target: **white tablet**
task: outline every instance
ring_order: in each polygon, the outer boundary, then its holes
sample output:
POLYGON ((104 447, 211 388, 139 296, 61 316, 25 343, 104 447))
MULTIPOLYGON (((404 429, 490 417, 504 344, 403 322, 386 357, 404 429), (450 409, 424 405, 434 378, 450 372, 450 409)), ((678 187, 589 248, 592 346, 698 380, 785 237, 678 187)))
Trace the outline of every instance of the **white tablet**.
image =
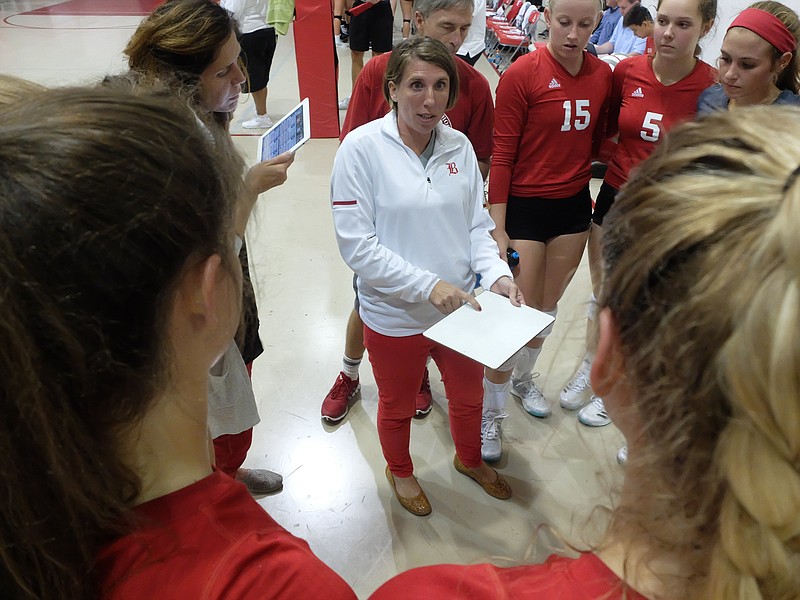
POLYGON ((310 138, 309 101, 306 97, 293 109, 264 134, 259 138, 258 154, 259 162, 273 158, 287 151, 294 151, 310 138))
POLYGON ((489 291, 485 291, 476 298, 482 310, 478 312, 467 303, 444 318, 423 333, 425 337, 442 344, 492 369, 496 369, 506 361, 516 352, 553 322, 554 318, 547 314, 526 306, 514 307, 508 298, 489 291))

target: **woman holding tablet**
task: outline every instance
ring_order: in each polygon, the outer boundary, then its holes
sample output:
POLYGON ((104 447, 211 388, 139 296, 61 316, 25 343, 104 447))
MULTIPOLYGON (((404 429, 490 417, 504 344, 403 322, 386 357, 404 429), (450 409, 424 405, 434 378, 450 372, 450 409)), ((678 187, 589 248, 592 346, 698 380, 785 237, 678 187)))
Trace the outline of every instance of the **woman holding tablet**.
POLYGON ((0 108, 0 244, 4 291, 0 298, 0 326, 4 348, 0 364, 2 415, 0 422, 0 467, 4 492, 0 497, 0 579, 3 597, 49 599, 78 598, 320 598, 355 599, 347 584, 313 555, 306 543, 285 531, 250 496, 243 486, 213 468, 207 442, 208 372, 228 346, 240 319, 242 278, 237 245, 252 205, 242 200, 239 163, 218 154, 217 147, 183 103, 105 89, 55 90, 0 108))
POLYGON ((603 244, 603 284, 598 302, 599 343, 591 380, 629 444, 629 461, 604 541, 576 559, 552 555, 544 564, 501 568, 487 564, 467 566, 446 565, 410 570, 378 589, 371 600, 417 598, 474 599, 784 600, 797 598, 800 585, 798 522, 800 483, 800 353, 796 339, 800 317, 800 110, 793 107, 760 108, 735 113, 721 113, 674 128, 621 190, 605 221, 603 244))
POLYGON ((798 41, 800 37, 800 19, 795 11, 776 1, 755 2, 738 15, 729 27, 724 37, 718 62, 719 72, 719 83, 705 90, 698 100, 698 113, 703 114, 717 110, 725 110, 760 104, 781 104, 800 105, 800 62, 797 55, 798 41))
MULTIPOLYGON (((242 84, 247 80, 240 61, 239 29, 236 22, 230 13, 211 0, 168 0, 153 11, 140 25, 129 41, 124 51, 131 69, 145 76, 160 78, 192 93, 195 110, 204 123, 215 122, 227 129, 238 104, 242 84)), ((282 184, 286 179, 286 172, 293 159, 289 154, 270 161, 260 163, 249 169, 246 176, 246 191, 254 196, 282 184)))
MULTIPOLYGON (((174 87, 176 93, 182 96, 190 95, 193 107, 199 119, 209 128, 220 128, 226 132, 237 104, 245 77, 239 62, 240 50, 237 25, 231 14, 210 0, 168 0, 153 11, 140 25, 129 41, 125 51, 130 68, 144 78, 156 78, 174 87)), ((255 493, 266 493, 278 490, 282 482, 280 475, 266 470, 240 469, 251 443, 254 419, 227 424, 226 432, 234 435, 215 435, 215 446, 219 468, 240 479, 255 493)), ((243 192, 249 202, 254 202, 258 195, 285 182, 294 155, 289 153, 259 163, 247 170, 243 192)), ((258 315, 247 268, 246 248, 242 256, 245 275, 244 341, 239 347, 249 372, 253 360, 264 351, 258 336, 258 315)), ((253 414, 254 399, 241 413, 246 417, 253 414)), ((230 155, 237 155, 229 139, 224 143, 230 155)), ((252 397, 252 390, 246 389, 235 398, 252 397)))
POLYGON ((417 393, 429 354, 440 369, 449 401, 450 427, 456 448, 455 469, 476 481, 490 495, 503 499, 511 498, 511 489, 505 480, 481 460, 480 434, 483 366, 422 336, 422 332, 465 303, 480 308, 471 294, 478 272, 486 288, 509 297, 518 306, 523 300, 489 233, 493 225, 483 206, 483 183, 474 152, 465 135, 440 123, 443 113, 454 104, 459 92, 455 60, 442 43, 422 36, 404 41, 395 48, 389 60, 383 90, 392 109, 385 117, 355 129, 345 138, 336 155, 331 183, 332 208, 339 249, 346 263, 358 275, 358 293, 365 340, 379 393, 378 432, 387 466, 386 475, 401 506, 418 516, 431 513, 430 503, 414 476, 408 441, 417 393))

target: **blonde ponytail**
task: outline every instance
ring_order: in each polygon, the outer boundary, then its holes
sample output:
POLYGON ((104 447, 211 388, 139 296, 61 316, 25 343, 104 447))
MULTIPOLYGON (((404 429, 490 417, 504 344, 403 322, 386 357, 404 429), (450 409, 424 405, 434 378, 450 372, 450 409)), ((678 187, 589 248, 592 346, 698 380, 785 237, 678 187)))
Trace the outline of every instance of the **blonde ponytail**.
POLYGON ((720 537, 713 554, 709 572, 709 597, 719 597, 788 599, 800 596, 800 416, 800 345, 797 337, 800 332, 800 241, 797 230, 800 219, 800 187, 792 185, 783 198, 775 219, 765 234, 767 238, 761 264, 772 267, 763 278, 760 289, 749 305, 740 307, 742 314, 720 356, 720 364, 726 392, 732 407, 731 421, 721 435, 716 458, 727 484, 720 511, 720 537))
POLYGON ((736 113, 722 113, 674 129, 622 190, 607 218, 603 239, 604 281, 598 304, 610 308, 618 325, 628 383, 636 390, 635 409, 642 424, 643 449, 628 464, 649 484, 614 514, 613 528, 661 556, 665 552, 681 561, 680 576, 663 577, 670 598, 790 599, 800 597, 800 217, 800 184, 794 180, 800 160, 800 108, 757 107, 736 113))

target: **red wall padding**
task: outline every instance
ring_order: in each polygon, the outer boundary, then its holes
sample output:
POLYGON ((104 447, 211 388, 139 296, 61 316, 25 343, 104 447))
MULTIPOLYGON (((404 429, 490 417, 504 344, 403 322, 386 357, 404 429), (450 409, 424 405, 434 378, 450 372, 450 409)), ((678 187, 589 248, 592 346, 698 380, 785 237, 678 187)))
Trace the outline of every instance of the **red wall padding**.
POLYGON ((311 132, 312 138, 338 138, 340 132, 336 75, 334 59, 334 44, 332 28, 332 9, 330 0, 300 0, 295 3, 296 17, 294 24, 294 34, 300 98, 309 97, 310 107, 311 132))

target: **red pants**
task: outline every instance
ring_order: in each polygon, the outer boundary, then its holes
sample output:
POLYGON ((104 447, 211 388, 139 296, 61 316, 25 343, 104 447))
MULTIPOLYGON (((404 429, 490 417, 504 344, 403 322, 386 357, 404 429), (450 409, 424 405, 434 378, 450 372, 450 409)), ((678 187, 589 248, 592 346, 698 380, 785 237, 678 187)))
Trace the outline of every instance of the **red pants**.
POLYGON ((234 479, 239 468, 243 463, 246 457, 252 442, 252 435, 253 429, 250 428, 238 434, 222 435, 213 439, 216 468, 234 479))
POLYGON ((400 477, 407 477, 413 475, 413 465, 409 451, 411 420, 415 413, 415 400, 429 354, 433 359, 441 372, 449 404, 450 428, 458 456, 466 467, 475 468, 481 464, 481 421, 483 398, 483 367, 474 361, 426 338, 420 334, 403 337, 391 337, 382 335, 364 326, 364 339, 379 393, 377 427, 383 453, 392 473, 400 477))
MULTIPOLYGON (((222 435, 213 439, 214 452, 215 456, 215 467, 234 479, 239 468, 243 463, 245 459, 252 442, 252 436, 253 428, 250 428, 238 434, 222 435)), ((252 376, 252 362, 246 364, 248 375, 252 376)))

